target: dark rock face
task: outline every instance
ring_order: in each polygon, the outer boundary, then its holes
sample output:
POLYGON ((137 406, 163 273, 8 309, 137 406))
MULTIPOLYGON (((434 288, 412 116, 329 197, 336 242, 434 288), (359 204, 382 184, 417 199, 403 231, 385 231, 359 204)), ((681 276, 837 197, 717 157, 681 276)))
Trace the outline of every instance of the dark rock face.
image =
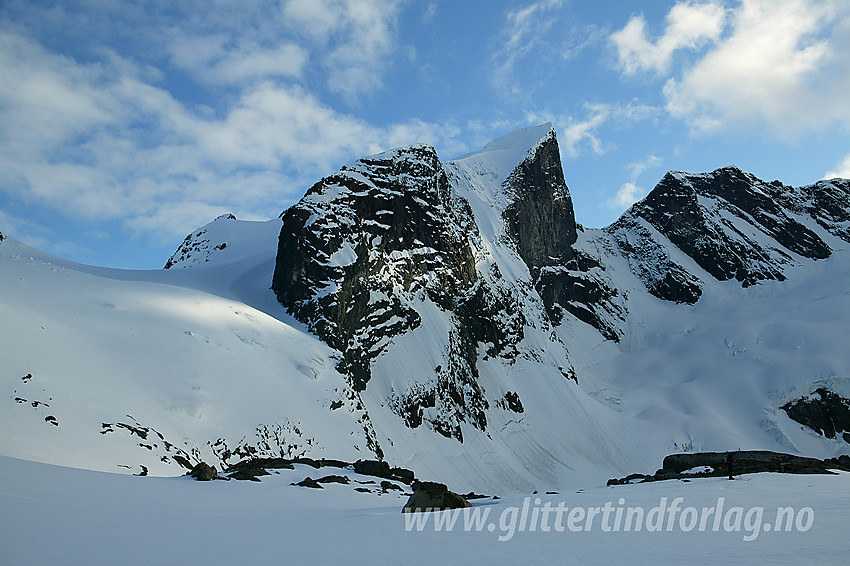
POLYGON ((794 263, 791 253, 810 259, 823 259, 831 255, 831 249, 817 234, 796 220, 769 195, 777 189, 735 167, 729 167, 700 175, 669 172, 648 196, 632 208, 630 215, 644 220, 720 282, 735 278, 745 287, 763 280, 785 280, 784 268, 794 263))
POLYGON ((411 429, 427 424, 441 435, 463 441, 461 422, 483 429, 487 422, 485 411, 489 405, 478 382, 477 353, 480 344, 488 344, 488 355, 508 355, 512 347, 523 338, 523 312, 513 304, 514 298, 492 286, 477 273, 471 244, 478 236, 469 204, 452 190, 435 150, 429 146, 413 146, 358 161, 316 184, 298 204, 284 212, 273 285, 280 303, 343 356, 337 368, 349 377, 354 390, 363 391, 371 378, 371 364, 395 337, 420 327, 422 320, 415 307, 428 300, 450 314, 445 363, 435 369, 433 380, 394 394, 388 405, 411 429))
POLYGON ((616 244, 618 252, 626 258, 632 271, 644 284, 651 294, 663 300, 679 303, 695 304, 701 296, 702 290, 699 280, 671 258, 669 251, 659 242, 650 225, 646 221, 635 216, 629 211, 616 222, 606 229, 616 244))
POLYGON ((609 340, 618 341, 623 333, 619 326, 624 322, 627 313, 621 293, 605 275, 605 270, 601 262, 586 254, 574 251, 574 257, 562 265, 546 265, 539 270, 535 285, 543 301, 552 322, 557 325, 562 321, 564 311, 568 312, 580 320, 594 327, 609 340))
POLYGON ((529 269, 535 287, 543 301, 547 314, 554 324, 560 324, 564 310, 596 328, 609 339, 619 340, 617 325, 610 322, 611 317, 622 321, 625 312, 617 302, 619 293, 604 276, 601 264, 586 254, 578 254, 575 249, 579 228, 575 220, 571 197, 565 181, 556 137, 554 131, 514 170, 504 183, 505 191, 513 200, 503 213, 508 233, 516 244, 518 253, 529 269))
POLYGON ((801 187, 791 187, 775 181, 768 184, 768 193, 772 199, 785 208, 797 214, 809 216, 830 233, 850 243, 850 179, 833 179, 820 181, 814 184, 801 187))
POLYGON ((577 228, 570 194, 565 182, 556 138, 553 131, 550 136, 538 146, 533 156, 522 161, 504 183, 506 191, 514 199, 503 214, 509 233, 517 244, 519 254, 534 275, 535 271, 546 265, 563 264, 572 259, 574 252, 572 247, 577 239, 577 228))
POLYGON ((281 303, 330 345, 344 353, 340 369, 351 376, 355 388, 362 391, 370 379, 370 362, 381 353, 388 339, 420 325, 420 315, 406 304, 406 297, 422 293, 446 310, 455 308, 460 292, 471 287, 476 277, 471 250, 462 227, 471 225, 471 212, 461 203, 453 203, 446 176, 434 150, 429 146, 415 146, 354 163, 313 186, 298 204, 285 211, 272 287, 281 303))
POLYGON ((412 485, 413 493, 401 511, 404 513, 415 512, 422 512, 471 507, 471 504, 462 496, 453 492, 449 491, 446 485, 434 482, 416 482, 412 485))
POLYGON ((812 395, 787 403, 781 407, 788 415, 793 420, 808 427, 827 438, 834 439, 837 434, 843 434, 842 438, 848 442, 848 433, 850 433, 850 400, 844 398, 825 388, 818 388, 812 395))
MULTIPOLYGON (((384 457, 359 396, 368 387, 381 354, 398 355, 390 345, 401 343, 403 334, 434 331, 435 367, 394 383, 382 383, 380 403, 411 428, 425 427, 462 443, 469 426, 485 431, 491 402, 516 413, 530 410, 519 399, 490 392, 489 402, 479 378, 479 360, 497 356, 506 368, 524 354, 524 338, 551 332, 547 346, 562 346, 556 327, 571 316, 594 327, 607 339, 617 341, 626 333, 632 273, 643 283, 650 294, 662 300, 685 304, 698 303, 708 279, 737 280, 745 287, 766 280, 783 280, 787 268, 831 255, 824 231, 847 238, 849 183, 837 180, 797 189, 764 182, 732 166, 702 175, 669 173, 647 197, 605 230, 589 231, 577 225, 561 165, 556 136, 553 130, 533 148, 484 205, 504 208, 501 217, 486 218, 473 191, 493 191, 487 183, 462 185, 466 168, 442 164, 432 146, 418 145, 359 160, 315 184, 299 203, 283 212, 272 290, 289 312, 340 354, 337 368, 348 377, 372 449, 378 459, 384 457), (502 261, 506 252, 492 252, 474 216, 496 228, 494 239, 510 256, 510 264, 502 261), (512 268, 511 277, 501 275, 499 266, 512 268)), ((561 374, 575 380, 575 374, 566 362, 561 374)), ((330 409, 343 407, 335 400, 330 409)))

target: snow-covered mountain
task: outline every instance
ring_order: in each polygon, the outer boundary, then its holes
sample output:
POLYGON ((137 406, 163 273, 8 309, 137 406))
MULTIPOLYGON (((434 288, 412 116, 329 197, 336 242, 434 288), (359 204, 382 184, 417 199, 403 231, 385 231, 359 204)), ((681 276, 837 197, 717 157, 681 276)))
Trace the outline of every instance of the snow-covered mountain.
POLYGON ((548 124, 512 133, 471 154, 443 163, 430 145, 415 145, 362 159, 319 181, 278 219, 260 224, 223 216, 190 234, 161 271, 135 272, 81 266, 32 250, 8 237, 0 243, 2 386, 9 400, 0 415, 0 454, 91 469, 170 475, 181 473, 181 462, 209 461, 221 466, 251 455, 384 459, 462 490, 525 491, 599 482, 635 470, 653 471, 663 455, 678 450, 778 449, 822 457, 848 452, 841 406, 850 395, 850 324, 850 181, 837 179, 797 188, 762 181, 732 166, 700 175, 669 172, 649 195, 606 229, 586 229, 576 222, 553 128, 548 124))

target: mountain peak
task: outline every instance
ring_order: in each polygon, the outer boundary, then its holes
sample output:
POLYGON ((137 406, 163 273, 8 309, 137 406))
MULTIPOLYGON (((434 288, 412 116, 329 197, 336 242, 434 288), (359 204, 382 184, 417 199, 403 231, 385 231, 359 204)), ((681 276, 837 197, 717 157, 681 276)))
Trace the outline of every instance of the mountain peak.
POLYGON ((479 170, 485 169, 491 172, 500 185, 526 157, 533 154, 546 140, 555 137, 555 131, 551 121, 543 124, 520 129, 495 139, 486 144, 481 150, 460 156, 448 162, 457 166, 464 165, 479 170))

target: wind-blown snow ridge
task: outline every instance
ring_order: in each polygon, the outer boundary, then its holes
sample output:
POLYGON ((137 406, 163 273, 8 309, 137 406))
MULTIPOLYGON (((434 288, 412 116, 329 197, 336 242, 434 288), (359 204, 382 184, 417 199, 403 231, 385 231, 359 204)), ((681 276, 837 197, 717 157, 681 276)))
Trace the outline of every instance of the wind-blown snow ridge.
POLYGON ((494 186, 500 186, 521 161, 533 154, 537 147, 556 132, 551 122, 540 125, 521 129, 491 141, 482 150, 463 155, 448 161, 447 165, 454 166, 487 174, 494 186))

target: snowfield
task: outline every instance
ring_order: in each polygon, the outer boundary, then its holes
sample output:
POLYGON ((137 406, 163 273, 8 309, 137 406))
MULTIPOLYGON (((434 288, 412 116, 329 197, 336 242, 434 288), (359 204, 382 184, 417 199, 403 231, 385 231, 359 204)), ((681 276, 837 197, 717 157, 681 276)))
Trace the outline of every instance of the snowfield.
POLYGON ((401 514, 406 496, 393 492, 381 495, 355 492, 350 485, 327 484, 323 491, 290 486, 316 470, 302 465, 258 483, 230 481, 196 482, 188 478, 143 478, 58 467, 1 457, 0 462, 0 564, 126 565, 167 564, 364 564, 453 564, 471 561, 481 564, 563 563, 680 565, 715 563, 749 565, 841 564, 847 560, 847 499, 835 495, 850 493, 850 472, 828 477, 758 474, 731 481, 721 478, 603 487, 545 495, 520 494, 502 498, 474 500, 473 511, 489 511, 479 530, 465 531, 463 513, 447 533, 447 513, 401 514), (681 509, 715 507, 723 497, 723 520, 714 532, 712 516, 701 533, 698 524, 690 531, 681 530, 683 510, 675 514, 671 524, 666 510, 660 532, 637 531, 614 530, 616 508, 641 507, 648 513, 666 498, 665 511, 679 496, 681 509), (545 533, 542 513, 533 521, 534 508, 542 509, 548 501, 554 509, 562 501, 567 509, 614 507, 605 532, 601 513, 588 522, 586 516, 572 522, 565 511, 558 533, 555 514, 550 514, 545 533), (771 531, 779 506, 795 510, 790 531, 771 531), (525 529, 520 530, 522 506, 529 500, 525 529), (759 522, 753 508, 763 508, 759 522), (421 532, 415 521, 424 518, 421 532), (742 508, 738 521, 734 507, 742 508), (435 520, 443 520, 437 532, 435 520))

